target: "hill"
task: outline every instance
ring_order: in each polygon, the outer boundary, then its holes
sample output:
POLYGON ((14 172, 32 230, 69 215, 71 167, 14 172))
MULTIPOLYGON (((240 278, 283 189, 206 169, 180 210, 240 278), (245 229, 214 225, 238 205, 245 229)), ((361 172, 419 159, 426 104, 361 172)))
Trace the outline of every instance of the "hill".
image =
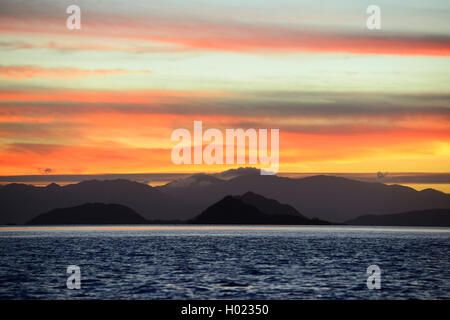
POLYGON ((274 176, 262 176, 258 174, 245 174, 226 180, 214 178, 210 179, 203 176, 201 181, 207 180, 208 184, 196 183, 191 183, 187 186, 183 186, 182 180, 177 182, 177 188, 169 184, 155 188, 163 193, 183 201, 190 212, 200 212, 211 204, 218 201, 227 195, 239 195, 249 191, 271 199, 290 205, 305 216, 310 218, 315 217, 329 221, 341 223, 357 217, 363 214, 389 214, 393 212, 403 212, 436 208, 450 208, 450 195, 431 189, 418 191, 408 187, 397 185, 387 185, 375 182, 364 182, 333 176, 321 175, 302 178, 289 178, 274 176))
POLYGON ((355 225, 378 226, 418 226, 441 227, 450 227, 450 209, 432 209, 430 210, 426 210, 406 212, 386 215, 366 215, 347 221, 346 224, 355 225))
MULTIPOLYGON (((364 182, 333 176, 321 175, 302 178, 290 178, 274 176, 262 176, 249 169, 225 172, 228 179, 222 179, 217 175, 197 174, 187 178, 176 180, 163 186, 152 187, 146 184, 121 179, 115 180, 92 180, 64 186, 51 184, 46 187, 39 187, 22 184, 10 184, 0 188, 0 221, 5 224, 10 223, 23 224, 39 214, 57 208, 71 207, 92 202, 121 204, 134 210, 148 220, 188 220, 228 195, 239 196, 249 191, 269 199, 275 199, 290 207, 288 211, 294 209, 307 218, 316 218, 333 222, 341 223, 363 215, 377 215, 442 208, 450 208, 450 195, 431 189, 417 191, 409 187, 371 182, 364 182)), ((258 200, 248 196, 244 200, 258 208, 258 200)), ((284 209, 276 206, 272 214, 284 209)), ((265 203, 266 208, 272 204, 265 203)))
POLYGON ((259 195, 252 193, 247 193, 242 196, 227 196, 209 207, 193 219, 188 222, 194 224, 245 224, 258 225, 262 224, 273 225, 300 225, 323 224, 329 224, 325 221, 315 220, 306 218, 291 207, 280 203, 274 200, 265 198, 259 195), (249 203, 256 202, 258 207, 249 203), (282 210, 276 210, 277 207, 282 210))
POLYGON ((163 219, 167 220, 185 218, 186 214, 191 218, 195 213, 189 212, 189 208, 184 205, 182 199, 174 199, 171 195, 163 193, 148 185, 121 179, 116 180, 90 180, 64 186, 53 184, 43 187, 13 183, 0 188, 0 221, 7 223, 23 224, 41 213, 57 208, 73 207, 87 203, 114 203, 126 206, 137 212, 147 219, 163 219))
POLYGON ((72 225, 121 224, 142 224, 147 223, 147 220, 128 207, 116 204, 88 203, 79 206, 64 208, 54 209, 46 213, 41 214, 31 220, 26 224, 35 225, 72 225))

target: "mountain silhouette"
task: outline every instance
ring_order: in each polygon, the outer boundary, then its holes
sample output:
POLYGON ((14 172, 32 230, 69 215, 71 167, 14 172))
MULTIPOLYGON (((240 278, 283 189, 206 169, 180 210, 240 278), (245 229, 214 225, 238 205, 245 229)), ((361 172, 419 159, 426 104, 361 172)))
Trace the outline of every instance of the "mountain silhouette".
POLYGON ((330 224, 324 221, 313 219, 307 219, 290 206, 284 205, 274 200, 265 198, 259 195, 252 193, 247 193, 242 196, 227 196, 209 207, 193 219, 187 223, 198 224, 247 224, 258 225, 263 224, 278 225, 282 224, 293 225, 330 224), (273 211, 275 207, 280 207, 281 211, 273 211), (257 207, 249 203, 256 203, 257 207))
POLYGON ((26 224, 35 225, 85 225, 108 224, 142 224, 147 223, 147 220, 128 207, 116 204, 88 203, 79 206, 54 209, 46 213, 41 214, 31 220, 26 224))
POLYGON ((214 174, 212 175, 215 177, 223 179, 228 179, 244 175, 260 175, 260 169, 253 167, 242 167, 235 169, 231 169, 214 174))
MULTIPOLYGON (((217 175, 197 174, 184 179, 179 179, 162 186, 154 187, 141 183, 121 179, 113 180, 91 180, 64 186, 53 184, 43 187, 15 183, 0 187, 0 223, 6 224, 11 223, 22 224, 37 216, 37 214, 57 208, 72 207, 87 203, 115 203, 129 207, 148 220, 188 220, 228 195, 239 196, 249 191, 269 199, 275 199, 297 211, 307 218, 316 218, 327 221, 341 223, 363 215, 376 215, 432 209, 450 208, 450 195, 431 189, 419 191, 401 185, 387 185, 376 182, 363 182, 340 177, 321 175, 302 178, 290 178, 274 176, 262 176, 250 168, 249 170, 236 170, 225 174, 235 176, 228 179, 220 179, 217 175)), ((250 193, 243 200, 261 210, 257 200, 253 199, 250 193)), ((279 210, 287 214, 281 206, 274 206, 268 214, 274 214, 279 210)), ((270 208, 271 204, 265 203, 265 209, 270 208)))
POLYGON ((87 203, 115 203, 129 207, 147 219, 162 219, 167 220, 185 218, 186 214, 190 217, 194 216, 195 211, 189 212, 189 207, 184 205, 182 199, 174 199, 171 195, 165 194, 148 185, 121 179, 100 181, 96 180, 85 181, 75 184, 60 186, 54 183, 44 187, 21 184, 10 184, 0 188, 0 222, 22 224, 32 219, 40 213, 49 211, 56 208, 72 207, 87 203))
POLYGON ((274 199, 269 199, 255 193, 251 192, 247 192, 241 196, 235 196, 235 198, 241 200, 247 204, 255 207, 259 210, 265 214, 272 215, 288 215, 307 218, 302 215, 294 208, 291 206, 286 204, 282 204, 274 199))
POLYGON ((198 173, 200 174, 195 174, 189 177, 172 181, 166 184, 167 187, 174 188, 197 187, 206 187, 210 185, 216 184, 221 182, 222 180, 213 176, 202 173, 198 173))
POLYGON ((265 197, 277 200, 291 206, 309 218, 316 217, 323 220, 341 223, 362 215, 371 214, 375 215, 382 214, 390 214, 394 212, 403 212, 436 208, 450 208, 450 195, 431 189, 417 191, 408 187, 397 185, 387 185, 377 182, 365 182, 339 177, 323 175, 312 176, 303 178, 290 178, 274 176, 264 176, 257 174, 244 174, 227 180, 217 179, 209 181, 208 185, 194 184, 184 187, 182 180, 178 180, 178 187, 168 184, 155 188, 161 192, 183 201, 193 212, 200 212, 213 203, 217 202, 227 195, 239 195, 250 191, 265 197))
POLYGON ((355 225, 380 226, 409 226, 450 227, 450 209, 431 209, 429 210, 414 211, 384 215, 366 215, 347 221, 346 224, 355 225))

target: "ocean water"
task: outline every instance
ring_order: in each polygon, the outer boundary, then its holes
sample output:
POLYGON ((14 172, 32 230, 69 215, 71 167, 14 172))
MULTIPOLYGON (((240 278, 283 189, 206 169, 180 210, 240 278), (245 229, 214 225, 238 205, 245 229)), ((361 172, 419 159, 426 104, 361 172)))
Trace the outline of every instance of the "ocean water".
POLYGON ((93 227, 0 227, 0 299, 450 299, 450 228, 366 227, 321 227, 229 226, 225 227, 205 226, 99 226, 93 227), (369 290, 366 284, 368 276, 366 270, 369 265, 378 265, 381 270, 381 289, 369 290), (81 271, 81 289, 69 290, 65 284, 69 275, 66 271, 69 265, 78 265, 81 271))

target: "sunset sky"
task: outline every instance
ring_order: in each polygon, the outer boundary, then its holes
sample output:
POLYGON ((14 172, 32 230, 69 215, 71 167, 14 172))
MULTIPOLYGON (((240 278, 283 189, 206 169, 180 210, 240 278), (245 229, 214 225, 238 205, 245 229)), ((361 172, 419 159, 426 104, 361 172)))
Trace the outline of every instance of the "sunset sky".
POLYGON ((178 127, 193 130, 193 120, 202 120, 204 128, 280 128, 280 172, 450 172, 450 4, 449 0, 369 1, 234 0, 94 1, 28 1, 0 0, 0 175, 132 173, 147 172, 193 172, 223 170, 238 166, 173 165, 170 155, 175 142, 170 141, 172 131, 178 127), (71 3, 81 7, 81 30, 68 30, 66 9, 71 3), (376 3, 381 9, 381 30, 368 30, 366 7, 376 3))

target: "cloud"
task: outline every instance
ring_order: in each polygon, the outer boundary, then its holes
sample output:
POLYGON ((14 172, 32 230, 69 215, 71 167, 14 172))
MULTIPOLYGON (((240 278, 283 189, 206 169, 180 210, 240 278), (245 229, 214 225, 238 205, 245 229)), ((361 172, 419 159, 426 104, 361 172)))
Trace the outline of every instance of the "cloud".
POLYGON ((52 172, 69 173, 77 173, 81 172, 88 173, 122 173, 125 167, 130 171, 139 172, 147 172, 149 167, 158 167, 163 168, 172 166, 170 159, 170 155, 171 149, 157 148, 138 148, 119 144, 121 143, 108 144, 101 141, 94 144, 81 145, 57 144, 16 143, 5 146, 7 147, 0 151, 0 175, 11 175, 12 170, 26 174, 35 174, 36 170, 44 170, 48 167, 52 172))
MULTIPOLYGON (((3 7, 0 23, 0 31, 5 34, 30 33, 57 35, 61 38, 78 37, 79 43, 76 47, 82 48, 84 41, 89 40, 84 49, 116 50, 121 47, 116 44, 136 39, 145 43, 158 43, 177 46, 176 50, 190 48, 195 50, 235 52, 256 54, 276 52, 281 53, 340 53, 357 54, 450 56, 450 39, 449 35, 388 32, 378 33, 339 29, 334 30, 317 27, 313 25, 279 24, 238 20, 224 17, 215 20, 195 15, 180 15, 173 12, 159 13, 145 10, 139 13, 131 11, 127 14, 99 6, 83 13, 83 27, 77 34, 69 33, 61 20, 62 4, 47 3, 43 6, 20 4, 13 5, 7 2, 3 7), (92 39, 102 39, 117 40, 115 44, 101 45, 92 45, 92 39)), ((47 43, 49 49, 60 49, 65 46, 56 41, 47 43)), ((175 48, 166 47, 169 51, 175 48)))
POLYGON ((215 116, 234 117, 238 119, 246 118, 259 120, 263 118, 277 119, 297 117, 308 118, 318 117, 331 119, 342 118, 352 119, 357 118, 388 119, 411 116, 434 116, 449 120, 450 116, 450 95, 442 94, 400 94, 356 92, 350 93, 322 92, 242 92, 181 91, 135 90, 122 91, 100 90, 65 90, 53 88, 35 88, 22 86, 12 89, 0 89, 0 116, 5 113, 14 114, 14 110, 20 111, 22 115, 30 113, 39 114, 59 114, 117 113, 143 115, 159 114, 186 115, 208 117, 215 116))
POLYGON ((183 46, 166 44, 166 45, 158 44, 160 45, 142 43, 142 40, 138 43, 123 42, 110 44, 100 44, 96 43, 95 39, 91 41, 78 41, 75 43, 67 43, 64 41, 35 41, 38 39, 33 39, 33 41, 0 41, 0 46, 5 50, 21 50, 48 49, 62 52, 85 51, 106 51, 129 52, 138 54, 153 53, 181 53, 191 51, 194 49, 183 46))
POLYGON ((6 149, 8 153, 22 154, 23 157, 26 154, 30 156, 34 155, 45 156, 55 152, 61 149, 60 145, 53 144, 27 143, 12 143, 8 145, 6 149))
POLYGON ((53 78, 66 79, 90 77, 100 77, 130 74, 150 74, 150 71, 136 71, 120 69, 83 69, 67 67, 65 68, 61 67, 57 68, 45 68, 34 66, 0 66, 0 77, 16 80, 35 78, 53 78))
POLYGON ((41 169, 38 171, 42 172, 40 173, 45 175, 53 173, 54 170, 50 169, 52 168, 44 168, 46 169, 41 169))
POLYGON ((220 94, 216 92, 189 91, 161 90, 131 90, 127 91, 109 90, 77 90, 50 88, 18 88, 12 89, 0 90, 0 101, 19 102, 43 102, 47 103, 52 102, 79 103, 93 103, 122 104, 167 103, 191 98, 202 97, 214 97, 220 94))

